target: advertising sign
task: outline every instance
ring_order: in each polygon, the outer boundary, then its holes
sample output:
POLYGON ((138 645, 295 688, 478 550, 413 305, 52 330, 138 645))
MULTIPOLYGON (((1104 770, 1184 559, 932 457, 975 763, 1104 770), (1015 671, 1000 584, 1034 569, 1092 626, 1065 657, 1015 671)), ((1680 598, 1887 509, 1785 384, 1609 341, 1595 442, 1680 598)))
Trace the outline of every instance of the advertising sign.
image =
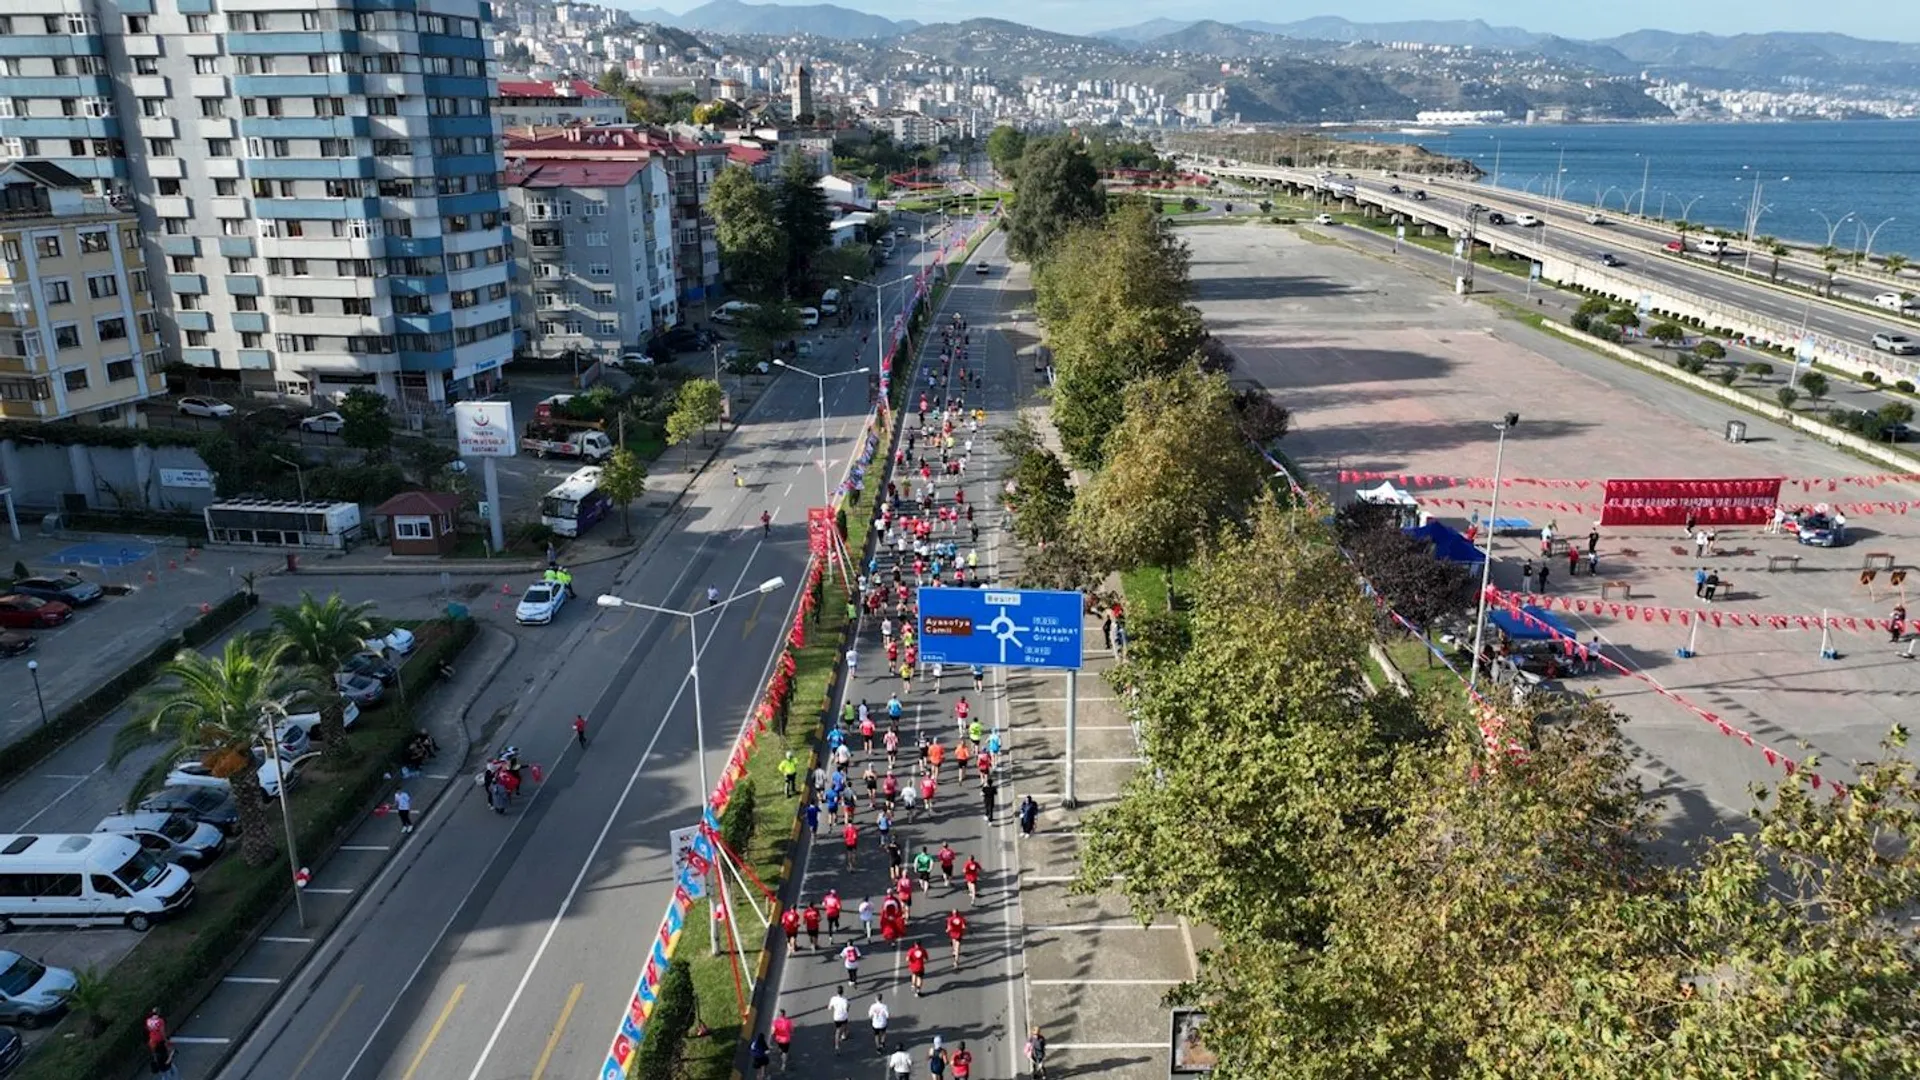
POLYGON ((927 663, 1079 669, 1082 665, 1082 637, 1084 621, 1084 595, 1078 592, 1038 590, 996 590, 944 587, 922 587, 917 590, 921 659, 927 663))
POLYGON ((1779 500, 1782 478, 1692 479, 1606 479, 1601 525, 1683 525, 1690 516, 1704 525, 1765 524, 1779 500))
POLYGON ((1189 1008, 1174 1008, 1171 1014, 1171 1076, 1197 1076, 1211 1074, 1217 1064, 1217 1055, 1205 1045, 1204 1031, 1208 1016, 1204 1010, 1189 1008))
POLYGON ((834 517, 831 509, 826 507, 809 507, 807 515, 807 530, 810 553, 815 556, 824 557, 831 548, 831 535, 835 527, 834 517))
POLYGON ((175 469, 162 468, 158 470, 162 486, 176 488, 189 488, 214 489, 214 474, 207 470, 175 469))
POLYGON ((454 409, 458 453, 463 457, 495 457, 514 456, 517 451, 511 404, 505 401, 457 402, 454 409))

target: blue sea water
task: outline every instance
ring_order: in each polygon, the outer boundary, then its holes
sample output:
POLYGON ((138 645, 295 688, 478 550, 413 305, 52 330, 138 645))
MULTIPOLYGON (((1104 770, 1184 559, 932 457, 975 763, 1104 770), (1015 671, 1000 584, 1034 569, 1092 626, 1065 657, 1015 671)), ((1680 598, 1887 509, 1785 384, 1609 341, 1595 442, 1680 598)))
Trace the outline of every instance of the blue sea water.
POLYGON ((1558 173, 1564 197, 1586 205, 1602 201, 1613 211, 1640 210, 1644 176, 1646 213, 1742 231, 1758 176, 1763 210, 1756 232, 1815 245, 1827 243, 1830 222, 1834 223, 1833 243, 1844 251, 1865 247, 1869 230, 1879 226, 1870 248, 1876 254, 1901 253, 1920 261, 1920 121, 1870 121, 1680 124, 1509 125, 1454 129, 1443 135, 1354 133, 1355 139, 1418 143, 1439 154, 1470 159, 1503 187, 1550 192, 1558 173))

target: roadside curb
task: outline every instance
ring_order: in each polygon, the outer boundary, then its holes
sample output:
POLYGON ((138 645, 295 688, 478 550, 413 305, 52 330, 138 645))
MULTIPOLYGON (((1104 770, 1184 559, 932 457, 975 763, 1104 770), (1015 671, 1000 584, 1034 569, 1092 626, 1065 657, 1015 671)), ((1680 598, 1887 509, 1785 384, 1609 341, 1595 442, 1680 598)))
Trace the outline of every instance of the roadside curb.
MULTIPOLYGON (((490 684, 483 679, 468 693, 455 712, 461 734, 458 762, 445 780, 432 789, 420 810, 422 816, 438 806, 465 774, 466 757, 471 753, 472 737, 467 721, 468 713, 490 684)), ((228 961, 207 980, 207 990, 181 1012, 190 1017, 221 984, 223 977, 241 964, 293 900, 290 893, 233 949, 228 961)), ((475 643, 458 658, 461 664, 474 663, 490 668, 501 666, 517 651, 518 640, 503 631, 476 621, 475 643), (505 647, 497 657, 482 657, 474 648, 504 641, 505 647)), ((279 1002, 278 995, 268 998, 225 1044, 216 1058, 208 1075, 219 1075, 279 1002)), ((283 985, 302 977, 345 925, 351 907, 313 939, 304 955, 285 979, 283 985)), ((374 864, 367 881, 375 881, 407 844, 396 842, 374 864)), ((362 826, 346 829, 319 861, 321 870, 343 842, 362 826)), ((383 804, 390 795, 382 794, 366 811, 383 804)))

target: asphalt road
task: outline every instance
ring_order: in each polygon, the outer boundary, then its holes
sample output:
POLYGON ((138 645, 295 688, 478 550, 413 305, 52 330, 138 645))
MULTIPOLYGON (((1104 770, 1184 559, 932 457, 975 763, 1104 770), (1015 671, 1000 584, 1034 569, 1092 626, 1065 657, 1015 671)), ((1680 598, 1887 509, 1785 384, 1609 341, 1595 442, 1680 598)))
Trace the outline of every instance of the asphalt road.
MULTIPOLYGON (((833 948, 807 949, 777 962, 769 977, 778 990, 777 1003, 762 1012, 763 1026, 781 1008, 797 1023, 792 1071, 817 1080, 878 1076, 886 1059, 875 1047, 867 1010, 878 997, 891 1009, 885 1050, 903 1043, 920 1075, 936 1034, 951 1051, 964 1041, 975 1059, 974 1077, 1012 1077, 1025 1028, 1011 780, 1003 778, 998 814, 986 821, 976 780, 961 786, 949 764, 933 810, 911 819, 903 811, 894 830, 908 861, 923 847, 937 853, 945 843, 958 853, 953 885, 946 885, 936 864, 931 893, 916 894, 906 939, 897 948, 876 937, 856 944, 865 953, 858 983, 848 994, 852 1011, 845 1048, 834 1050, 827 1006, 836 988, 847 983, 833 948), (904 962, 905 947, 916 939, 930 952, 923 996, 915 997, 904 962), (943 920, 956 909, 970 922, 957 966, 952 958, 943 920), (971 854, 983 867, 978 904, 970 904, 959 870, 971 854)), ((984 388, 967 393, 967 406, 986 409, 989 423, 975 436, 963 487, 978 512, 980 568, 993 580, 1002 567, 1000 517, 991 500, 992 479, 1002 472, 1002 455, 991 434, 1011 419, 1019 383, 1012 348, 997 328, 1008 316, 1003 236, 995 235, 978 253, 992 268, 984 277, 970 268, 958 277, 943 313, 965 317, 971 338, 967 366, 984 375, 984 388)), ((923 677, 908 691, 885 674, 886 660, 879 628, 871 620, 861 629, 859 662, 847 696, 866 701, 883 723, 889 693, 902 693, 900 779, 910 784, 918 735, 937 737, 951 751, 961 730, 953 709, 963 695, 983 723, 1007 728, 1005 670, 990 671, 985 693, 974 692, 965 668, 948 667, 939 688, 923 677)), ((838 891, 846 907, 845 925, 858 929, 855 913, 863 897, 878 905, 887 885, 885 857, 878 848, 874 814, 869 807, 856 816, 864 841, 854 869, 847 869, 838 832, 823 825, 819 844, 805 847, 798 861, 798 903, 818 901, 829 887, 838 891)), ((929 370, 937 369, 936 340, 920 359, 929 370)), ((857 752, 851 773, 857 788, 867 761, 857 752)), ((883 755, 873 758, 878 774, 888 772, 883 755)), ((963 533, 956 542, 963 554, 970 546, 963 533)), ((841 946, 854 934, 847 930, 836 941, 841 946)))
MULTIPOLYGON (((224 1077, 395 1078, 402 1080, 573 1077, 595 1075, 644 957, 647 935, 671 895, 668 830, 694 821, 702 792, 687 620, 631 611, 602 611, 586 595, 565 611, 544 638, 555 664, 527 692, 532 704, 509 722, 493 744, 514 743, 545 772, 502 818, 488 811, 478 787, 463 787, 411 836, 383 875, 358 897, 339 930, 231 1058, 224 1077), (583 752, 572 744, 568 724, 577 712, 589 717, 591 746, 583 752)), ((658 543, 617 569, 609 588, 627 599, 688 610, 702 607, 709 584, 731 597, 778 575, 790 584, 780 593, 753 596, 696 620, 704 665, 701 689, 708 775, 719 768, 782 639, 806 559, 805 509, 820 499, 818 411, 815 381, 790 375, 776 381, 688 496, 658 543), (759 528, 763 509, 774 516, 769 536, 759 528), (728 481, 732 466, 747 479, 743 489, 728 481)), ((825 384, 830 476, 839 477, 868 407, 866 380, 855 377, 825 384)), ((820 373, 855 367, 848 336, 841 351, 813 360, 820 373)))
MULTIPOLYGON (((1641 251, 1620 252, 1624 265, 1622 271, 1674 289, 1706 297, 1741 310, 1865 349, 1876 332, 1908 332, 1908 322, 1889 313, 1884 318, 1735 278, 1685 257, 1641 251)), ((1475 236, 1493 244, 1505 236, 1542 245, 1575 262, 1590 262, 1598 269, 1597 253, 1611 249, 1604 238, 1587 235, 1584 220, 1556 209, 1542 216, 1546 224, 1528 229, 1513 224, 1488 225, 1483 216, 1475 236)), ((1514 215, 1526 207, 1509 192, 1475 189, 1467 196, 1435 186, 1421 207, 1429 213, 1465 219, 1468 206, 1475 201, 1514 215)), ((1357 176, 1352 182, 1365 197, 1402 201, 1404 197, 1391 195, 1389 188, 1398 182, 1408 196, 1422 181, 1357 176)), ((1257 176, 1279 176, 1296 180, 1306 175, 1296 170, 1247 168, 1226 171, 1257 176)), ((1737 256, 1728 256, 1727 265, 1737 265, 1737 256)))

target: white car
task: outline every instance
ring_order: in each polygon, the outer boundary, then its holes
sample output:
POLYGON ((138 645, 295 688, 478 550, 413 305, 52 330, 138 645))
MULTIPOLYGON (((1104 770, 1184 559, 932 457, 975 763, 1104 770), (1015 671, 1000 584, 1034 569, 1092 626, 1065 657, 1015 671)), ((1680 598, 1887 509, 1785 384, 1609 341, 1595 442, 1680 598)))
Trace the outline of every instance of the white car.
MULTIPOLYGON (((276 732, 284 751, 297 743, 307 747, 319 739, 321 715, 318 711, 287 715, 276 732)), ((354 701, 348 699, 343 701, 342 728, 351 728, 360 716, 360 709, 354 701)))
POLYGON ((975 268, 978 275, 987 275, 990 271, 990 265, 985 261, 980 261, 975 268))
POLYGON ((340 433, 344 427, 344 419, 340 413, 331 411, 304 418, 298 423, 301 431, 332 435, 340 433))
POLYGON ((403 657, 411 653, 415 646, 415 638, 411 631, 401 627, 395 627, 382 638, 363 639, 363 643, 368 651, 385 657, 389 652, 394 656, 403 657))
POLYGON ((1887 309, 1904 313, 1910 313, 1920 310, 1920 299, 1916 299, 1913 294, 1896 292, 1885 292, 1874 296, 1873 303, 1877 306, 1887 309))
POLYGON ((799 308, 799 314, 802 326, 809 329, 818 327, 820 320, 820 313, 816 308, 810 307, 799 308))
POLYGON ((620 363, 624 365, 650 366, 654 363, 653 358, 642 352, 627 352, 621 356, 620 363))
POLYGON ((1585 217, 1586 223, 1597 226, 1606 224, 1605 219, 1601 214, 1595 212, 1590 212, 1585 217))
POLYGON ((204 867, 220 854, 225 844, 224 834, 216 827, 176 812, 137 812, 110 815, 97 823, 94 831, 126 836, 160 858, 194 868, 204 867))
POLYGON ((1905 335, 1886 333, 1875 333, 1870 342, 1874 349, 1898 355, 1907 355, 1920 353, 1920 344, 1905 335))
POLYGON ((221 418, 234 415, 237 409, 230 404, 211 398, 194 396, 180 398, 177 404, 177 410, 180 415, 216 418, 221 418))
POLYGON ((1535 215, 1528 213, 1520 213, 1515 219, 1515 224, 1521 227, 1526 228, 1538 226, 1541 222, 1535 215))
POLYGON ((543 625, 551 623, 566 601, 566 589, 545 582, 538 582, 528 587, 516 609, 515 616, 517 622, 523 625, 543 625))
MULTIPOLYGON (((270 761, 264 749, 256 745, 253 749, 253 756, 257 766, 256 776, 266 797, 273 798, 279 796, 283 773, 290 780, 294 776, 299 758, 288 755, 283 747, 280 761, 270 761)), ((198 758, 178 760, 166 776, 165 786, 211 787, 231 791, 231 784, 228 778, 217 776, 198 758)))
POLYGON ((1321 225, 1333 225, 1337 223, 1335 218, 1331 214, 1325 213, 1321 213, 1316 216, 1315 223, 1321 225))

